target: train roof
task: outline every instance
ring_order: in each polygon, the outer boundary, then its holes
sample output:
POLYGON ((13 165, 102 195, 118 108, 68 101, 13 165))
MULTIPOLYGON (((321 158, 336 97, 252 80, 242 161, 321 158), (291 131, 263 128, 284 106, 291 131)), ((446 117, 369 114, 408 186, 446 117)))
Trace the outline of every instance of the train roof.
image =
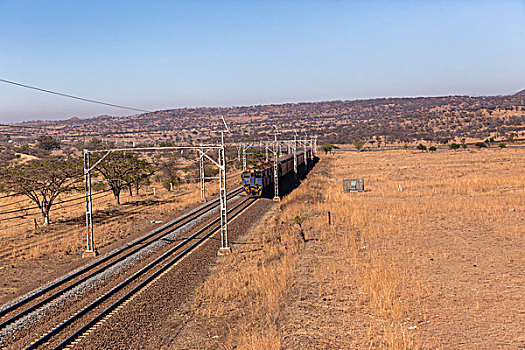
MULTIPOLYGON (((251 168, 246 171, 261 171, 273 166, 274 165, 273 161, 269 161, 267 162, 266 162, 251 168)), ((293 159, 293 154, 285 154, 281 156, 280 155, 279 159, 279 163, 281 163, 288 160, 293 159)), ((298 150, 297 155, 301 155, 304 154, 304 150, 301 148, 302 149, 298 150)))

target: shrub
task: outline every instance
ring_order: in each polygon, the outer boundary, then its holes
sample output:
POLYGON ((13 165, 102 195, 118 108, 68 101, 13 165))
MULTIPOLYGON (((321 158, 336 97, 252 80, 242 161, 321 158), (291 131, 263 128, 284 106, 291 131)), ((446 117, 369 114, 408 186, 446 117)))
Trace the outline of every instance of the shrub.
POLYGON ((325 153, 326 154, 330 152, 334 149, 337 149, 338 147, 332 144, 327 143, 323 145, 322 148, 325 153))
POLYGON ((356 148, 356 149, 360 151, 363 147, 364 146, 364 142, 360 141, 354 141, 353 144, 356 148))
POLYGON ((416 147, 418 150, 424 151, 427 151, 427 147, 421 143, 416 147))
POLYGON ((434 146, 430 146, 432 147, 429 147, 429 151, 434 152, 438 149, 434 146))
POLYGON ((505 143, 501 143, 497 146, 499 146, 499 148, 506 148, 506 144, 505 143))
POLYGON ((477 142, 475 145, 476 147, 481 148, 487 148, 487 144, 483 142, 477 142))
POLYGON ((460 144, 455 143, 451 143, 449 146, 450 148, 455 150, 458 149, 459 149, 460 145, 460 144))

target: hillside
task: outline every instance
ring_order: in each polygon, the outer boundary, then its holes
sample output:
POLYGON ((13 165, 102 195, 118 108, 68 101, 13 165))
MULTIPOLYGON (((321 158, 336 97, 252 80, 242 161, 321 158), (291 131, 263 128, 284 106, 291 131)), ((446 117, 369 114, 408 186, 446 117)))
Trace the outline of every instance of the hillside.
POLYGON ((227 136, 232 141, 252 138, 267 139, 275 124, 284 137, 292 137, 294 129, 301 134, 317 135, 322 142, 350 143, 356 140, 369 142, 371 146, 395 143, 408 143, 418 140, 446 143, 451 140, 497 138, 519 137, 525 133, 525 97, 523 91, 515 95, 483 97, 454 96, 405 98, 384 98, 364 100, 338 101, 222 108, 192 108, 166 110, 126 117, 101 116, 89 119, 72 118, 67 120, 27 122, 13 127, 1 127, 0 133, 8 132, 11 136, 43 133, 38 128, 46 127, 46 134, 77 139, 87 136, 146 143, 157 143, 207 142, 218 138, 218 133, 214 132, 223 129, 220 116, 226 117, 233 132, 227 136))
POLYGON ((514 95, 516 96, 525 96, 525 89, 521 90, 514 95))

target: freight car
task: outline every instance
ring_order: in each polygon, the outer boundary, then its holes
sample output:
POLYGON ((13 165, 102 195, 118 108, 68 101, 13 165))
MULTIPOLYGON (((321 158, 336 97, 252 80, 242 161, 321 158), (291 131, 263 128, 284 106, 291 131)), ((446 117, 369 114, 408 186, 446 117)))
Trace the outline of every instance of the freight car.
MULTIPOLYGON (((273 162, 267 162, 258 167, 243 172, 241 176, 243 185, 244 192, 248 195, 258 197, 265 195, 272 190, 274 181, 274 166, 273 162)), ((286 176, 294 171, 294 158, 293 154, 288 154, 281 156, 278 160, 278 175, 279 181, 286 176)), ((297 154, 297 165, 298 169, 307 166, 311 159, 311 150, 299 150, 297 154)))

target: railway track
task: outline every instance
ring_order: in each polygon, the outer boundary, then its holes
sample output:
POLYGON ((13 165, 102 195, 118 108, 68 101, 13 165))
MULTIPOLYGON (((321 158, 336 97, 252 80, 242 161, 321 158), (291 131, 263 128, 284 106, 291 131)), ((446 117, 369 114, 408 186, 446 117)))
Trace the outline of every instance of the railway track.
MULTIPOLYGON (((217 208, 219 200, 215 199, 170 222, 142 237, 116 250, 86 266, 50 284, 11 303, 0 309, 0 332, 11 326, 36 311, 40 310, 67 293, 72 291, 76 288, 95 276, 99 275, 136 254, 155 243, 161 241, 170 234, 188 224, 199 220, 217 208)), ((242 191, 241 186, 232 190, 228 195, 229 200, 237 195, 242 191)), ((0 334, 0 346, 3 338, 0 334)))
MULTIPOLYGON (((197 231, 129 277, 65 320, 29 345, 26 349, 35 349, 43 347, 55 349, 70 349, 81 339, 85 337, 102 322, 120 307, 129 301, 177 264, 182 259, 218 231, 220 227, 220 219, 216 218, 197 231)), ((232 219, 253 204, 257 200, 254 198, 246 198, 229 210, 229 214, 232 219)))
MULTIPOLYGON (((218 231, 220 227, 220 219, 216 218, 172 248, 107 292, 32 343, 25 349, 37 349, 46 344, 53 349, 70 349, 81 339, 89 334, 92 330, 120 307, 129 301, 177 264, 182 259, 218 231), (72 325, 76 325, 76 329, 67 336, 62 333, 70 329, 72 325), (80 318, 85 320, 79 322, 80 318)), ((255 202, 256 198, 246 198, 229 210, 229 214, 232 219, 255 202)))

